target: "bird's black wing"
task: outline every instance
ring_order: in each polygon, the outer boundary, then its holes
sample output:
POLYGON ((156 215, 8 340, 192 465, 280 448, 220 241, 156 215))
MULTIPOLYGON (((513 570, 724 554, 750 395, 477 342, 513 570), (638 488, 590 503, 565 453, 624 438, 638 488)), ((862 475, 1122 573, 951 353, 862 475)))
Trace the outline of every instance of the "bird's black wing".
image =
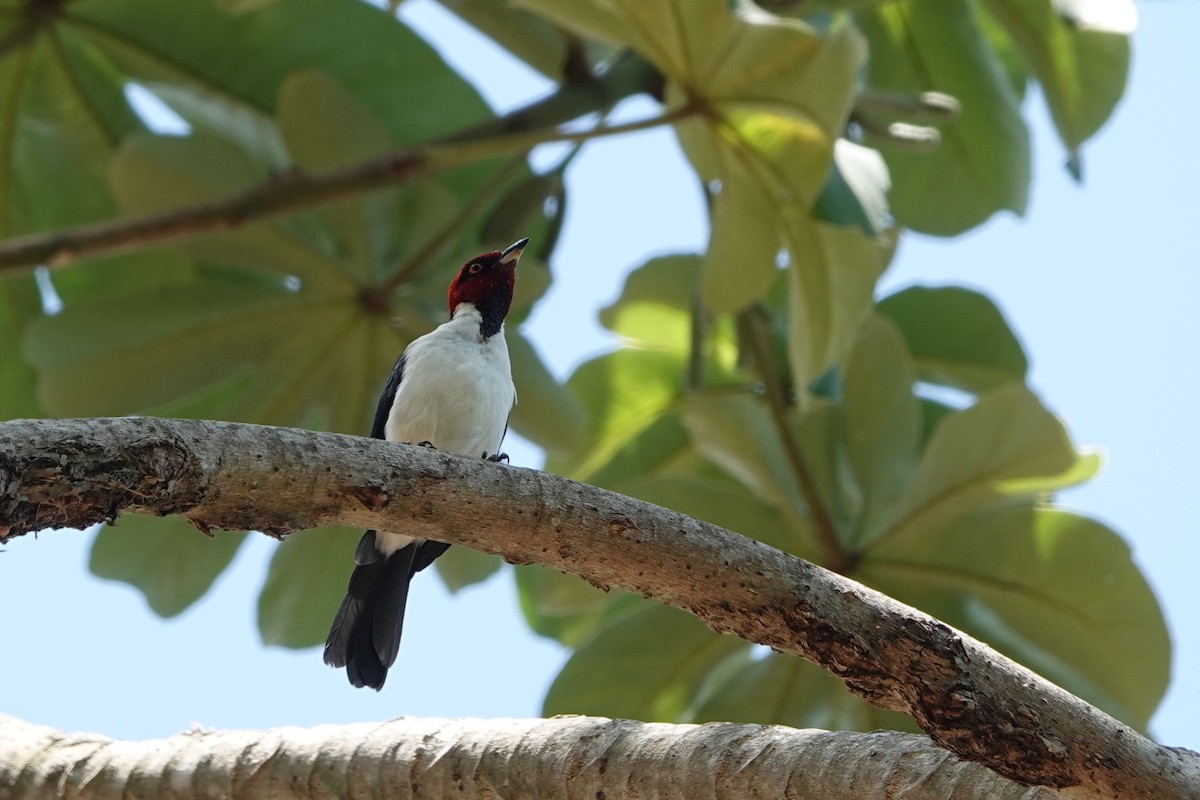
POLYGON ((384 439, 387 420, 399 386, 403 378, 406 357, 403 352, 398 358, 379 398, 371 431, 371 438, 384 439))

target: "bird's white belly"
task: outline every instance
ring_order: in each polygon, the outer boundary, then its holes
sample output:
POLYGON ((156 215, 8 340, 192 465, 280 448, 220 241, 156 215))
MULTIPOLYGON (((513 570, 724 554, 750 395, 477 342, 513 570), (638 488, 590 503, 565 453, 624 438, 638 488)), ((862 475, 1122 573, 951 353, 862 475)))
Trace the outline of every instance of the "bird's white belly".
POLYGON ((469 341, 416 341, 408 352, 404 377, 397 391, 385 428, 385 438, 390 441, 415 443, 430 442, 436 449, 476 458, 495 454, 499 449, 515 397, 507 351, 500 334, 485 344, 469 341))
MULTIPOLYGON (((503 331, 482 342, 478 339, 478 315, 455 319, 413 342, 406 351, 404 373, 385 424, 385 438, 389 441, 417 444, 428 442, 439 450, 476 458, 495 455, 499 451, 507 426, 508 418, 516 399, 508 353, 503 331)), ((376 547, 387 556, 406 545, 414 538, 398 534, 380 532, 376 540, 376 547)))

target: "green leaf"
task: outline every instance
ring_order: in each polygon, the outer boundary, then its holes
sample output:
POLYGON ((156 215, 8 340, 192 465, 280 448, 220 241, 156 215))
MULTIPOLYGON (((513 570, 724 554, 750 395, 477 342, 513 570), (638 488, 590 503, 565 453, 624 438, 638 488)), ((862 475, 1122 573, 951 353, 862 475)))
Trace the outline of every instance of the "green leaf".
MULTIPOLYGON (((480 233, 482 242, 512 242, 524 237, 533 237, 538 253, 549 253, 553 248, 547 248, 541 233, 534 228, 544 222, 550 222, 564 211, 565 191, 562 173, 556 171, 545 174, 532 174, 515 183, 496 203, 484 223, 480 233), (553 204, 553 214, 547 215, 547 203, 553 204)), ((523 272, 528 268, 524 259, 534 253, 528 253, 522 258, 521 267, 523 272)))
POLYGON ((1079 458, 1060 421, 1045 408, 1034 394, 1023 386, 1009 385, 983 395, 974 406, 942 419, 925 449, 893 523, 877 541, 888 540, 890 547, 909 546, 912 542, 939 535, 949 522, 992 504, 1023 496, 1036 496, 1062 487, 1064 476, 1088 475, 1076 465, 1079 458))
POLYGON ((582 408, 577 398, 551 376, 533 346, 520 331, 511 331, 507 337, 514 379, 517 389, 518 403, 513 409, 511 421, 512 427, 549 451, 568 453, 577 448, 584 434, 585 421, 582 408))
MULTIPOLYGON (((125 85, 135 82, 156 92, 193 124, 231 134, 256 154, 277 153, 261 134, 285 77, 299 69, 319 69, 354 90, 360 101, 380 118, 391 139, 405 144, 427 140, 480 120, 489 114, 478 94, 408 27, 368 4, 325 0, 288 0, 240 17, 223 13, 212 0, 176 0, 170 3, 132 3, 127 0, 93 0, 65 5, 53 14, 15 14, 0 68, 0 116, 13 124, 0 126, 11 134, 0 138, 0 181, 0 237, 112 216, 113 206, 104 185, 104 158, 118 141, 143 126, 124 98, 125 85), (358 57, 364 51, 383 55, 369 59, 358 57)), ((446 179, 464 200, 487 179, 495 167, 481 165, 457 171, 446 179)))
MULTIPOLYGON (((266 166, 252 161, 245 153, 227 141, 205 136, 172 137, 144 134, 128 138, 112 160, 109 171, 110 185, 124 212, 139 214, 199 203, 244 187, 266 175, 266 166)), ((183 252, 195 258, 301 276, 308 288, 341 289, 349 294, 354 285, 343 276, 339 284, 340 265, 307 241, 276 224, 252 225, 234 232, 209 234, 189 238, 175 245, 183 252)))
POLYGON ((103 187, 103 169, 112 147, 123 136, 140 126, 126 106, 118 84, 89 67, 89 57, 78 37, 53 37, 48 21, 57 15, 39 14, 29 6, 27 24, 14 12, 0 61, 0 205, 0 238, 87 222, 113 215, 113 203, 103 187))
POLYGON ((840 680, 814 665, 796 656, 770 653, 739 666, 709 688, 706 696, 688 715, 689 721, 699 722, 716 721, 785 725, 797 728, 814 728, 824 730, 897 730, 917 732, 916 723, 907 715, 875 708, 849 692, 840 680))
POLYGON ((362 530, 337 527, 322 527, 291 534, 281 543, 272 558, 266 579, 258 600, 257 621, 263 644, 291 648, 304 648, 319 645, 325 641, 329 626, 346 591, 347 583, 354 564, 353 554, 362 530), (345 565, 343 570, 335 565, 345 565))
POLYGON ((566 37, 554 26, 531 12, 514 8, 505 0, 442 0, 442 5, 542 74, 557 81, 563 76, 567 47, 566 37))
POLYGON ((523 565, 515 568, 518 596, 523 615, 533 632, 556 640, 568 647, 577 647, 589 640, 606 621, 643 602, 640 598, 621 592, 606 592, 587 583, 580 577, 536 565, 523 565))
POLYGON ((760 399, 744 394, 722 393, 692 398, 685 404, 683 415, 695 447, 713 463, 735 478, 749 491, 780 509, 795 515, 803 514, 805 503, 778 432, 767 410, 760 399))
MULTIPOLYGON (((280 130, 290 156, 296 165, 310 171, 325 171, 362 161, 387 151, 391 145, 387 133, 376 116, 359 102, 344 85, 316 70, 300 70, 288 76, 281 86, 277 112, 280 130)), ((323 206, 322 215, 330 220, 337 239, 339 261, 352 268, 353 275, 364 285, 382 268, 393 235, 392 224, 396 213, 394 191, 351 198, 323 206)))
POLYGON ((990 510, 964 517, 937 535, 888 545, 865 560, 859 578, 898 599, 914 605, 984 641, 1090 703, 1143 730, 1166 689, 1169 680, 1170 642, 1159 605, 1120 537, 1096 521, 1059 510, 1023 507, 990 510))
POLYGON ((681 254, 653 258, 630 273, 617 300, 600 310, 599 319, 604 326, 637 347, 654 349, 682 356, 688 353, 691 345, 692 313, 691 300, 699 279, 702 261, 698 256, 681 254))
POLYGON ((58 23, 86 34, 104 68, 120 70, 134 80, 205 87, 233 103, 273 113, 281 84, 297 69, 317 69, 354 90, 356 98, 382 121, 392 140, 405 144, 427 140, 484 117, 489 112, 477 93, 442 61, 432 48, 404 24, 382 10, 365 3, 346 3, 339 0, 287 0, 242 17, 221 12, 211 0, 176 0, 170 3, 140 3, 132 14, 128 0, 94 0, 65 7, 58 23), (362 58, 364 52, 378 57, 362 58))
POLYGON ((680 413, 674 409, 667 409, 635 435, 624 441, 602 466, 593 473, 589 480, 595 485, 623 492, 627 483, 636 479, 662 473, 673 469, 678 462, 697 458, 689 434, 685 428, 680 413))
MULTIPOLYGON (((780 274, 779 259, 781 245, 774 197, 757 185, 753 175, 735 163, 722 163, 719 168, 720 190, 712 202, 711 231, 709 246, 703 265, 701 295, 707 308, 714 313, 730 313, 740 311, 766 294, 780 274)), ((718 151, 717 158, 722 160, 726 157, 718 151)))
POLYGON ((702 298, 716 312, 738 311, 766 294, 776 278, 780 252, 787 250, 794 266, 804 263, 804 251, 797 248, 805 233, 793 229, 810 225, 808 215, 826 182, 836 139, 841 132, 853 79, 865 54, 861 40, 850 26, 841 26, 823 38, 797 23, 749 25, 737 16, 728 34, 737 40, 722 51, 742 65, 739 73, 726 61, 706 78, 712 82, 702 87, 689 87, 689 96, 711 94, 713 102, 709 116, 688 119, 676 126, 683 149, 704 179, 718 182, 719 190, 713 203, 711 241, 704 268, 702 298))
POLYGON ((40 300, 32 275, 9 276, 0 281, 0 420, 42 417, 43 413, 37 398, 36 374, 22 351, 22 330, 40 314, 40 300))
POLYGON ((215 0, 217 6, 223 11, 230 14, 237 15, 244 14, 261 9, 281 1, 279 0, 215 0))
POLYGON ((789 250, 792 262, 788 271, 788 354, 794 386, 805 386, 840 359, 854 340, 859 324, 871 308, 875 283, 892 257, 894 241, 870 239, 857 229, 837 227, 808 218, 795 220, 789 231, 789 250))
POLYGON ((522 4, 581 34, 628 45, 660 69, 668 79, 668 104, 704 101, 704 112, 676 125, 682 146, 702 177, 719 190, 714 201, 711 242, 701 285, 705 304, 716 312, 737 311, 767 293, 777 274, 777 255, 786 243, 787 216, 806 217, 827 177, 834 144, 848 113, 852 86, 866 51, 852 26, 841 25, 822 36, 805 24, 764 14, 751 6, 730 6, 720 0, 681 3, 676 0, 655 0, 634 4, 525 0, 522 4))
POLYGON ((1020 214, 1025 210, 1031 171, 1029 135, 1019 111, 1018 100, 1000 63, 981 32, 973 3, 942 3, 937 0, 909 0, 876 6, 855 16, 870 42, 869 85, 904 92, 940 91, 954 96, 961 104, 961 114, 942 128, 942 144, 932 153, 884 151, 892 178, 891 204, 894 215, 905 225, 926 233, 951 236, 976 226, 998 211, 1008 209, 1020 214))
POLYGON ((1052 0, 985 0, 983 6, 1009 34, 1040 84, 1059 133, 1070 154, 1074 155, 1082 143, 1097 131, 1108 118, 1124 92, 1130 61, 1130 38, 1136 13, 1132 2, 1125 0, 1102 4, 1063 3, 1052 0), (1084 18, 1076 17, 1079 12, 1087 14, 1084 18))
POLYGON ((635 350, 620 350, 583 363, 569 378, 566 386, 584 408, 588 426, 583 445, 571 459, 553 461, 554 469, 577 480, 588 481, 626 444, 658 419, 680 397, 683 363, 679 357, 659 352, 635 350))
POLYGON ((123 515, 118 524, 102 526, 92 543, 89 559, 89 570, 98 577, 127 583, 141 591, 152 611, 163 617, 174 617, 186 610, 207 593, 216 579, 232 561, 245 539, 245 534, 220 532, 209 539, 180 517, 158 517, 123 515))
POLYGON ((855 541, 872 540, 898 505, 903 496, 917 459, 920 437, 920 411, 913 391, 915 376, 912 362, 899 331, 886 317, 877 315, 867 321, 844 366, 844 398, 839 408, 849 462, 862 493, 864 505, 859 515, 855 541))
POLYGON ((601 629, 594 638, 576 650, 550 687, 542 709, 545 715, 568 713, 601 715, 649 721, 677 720, 690 706, 705 675, 723 659, 748 645, 732 635, 718 636, 694 616, 670 607, 644 603, 642 608, 601 629))
POLYGON ((840 226, 858 227, 865 235, 875 237, 883 235, 892 224, 886 197, 891 185, 886 163, 879 152, 839 137, 835 144, 833 168, 813 208, 813 217, 840 226))
POLYGON ((977 393, 1008 383, 1026 381, 1028 363, 1023 348, 1000 311, 986 295, 960 287, 935 287, 913 286, 879 301, 878 310, 898 325, 915 360, 919 378, 924 381, 958 388, 977 393))
POLYGON ((809 560, 816 559, 815 537, 806 518, 787 513, 730 479, 682 471, 619 483, 615 488, 622 493, 703 520, 809 560))
POLYGON ((456 593, 469 586, 484 582, 499 571, 503 563, 499 557, 490 554, 464 547, 452 547, 433 563, 441 579, 451 593, 456 593))

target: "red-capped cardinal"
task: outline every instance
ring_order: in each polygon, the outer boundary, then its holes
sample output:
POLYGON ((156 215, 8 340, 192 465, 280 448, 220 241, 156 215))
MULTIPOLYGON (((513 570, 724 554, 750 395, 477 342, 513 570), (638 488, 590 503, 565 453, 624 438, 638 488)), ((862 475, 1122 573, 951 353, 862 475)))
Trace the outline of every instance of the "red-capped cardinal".
MULTIPOLYGON (((516 398, 503 326, 513 298, 516 265, 529 239, 522 239, 504 250, 486 253, 467 261, 451 284, 448 293, 450 320, 410 343, 397 361, 379 400, 370 436, 396 442, 419 443, 464 456, 501 459, 499 451, 516 398)), ((368 530, 358 544, 348 591, 336 615, 324 648, 324 661, 335 668, 345 667, 351 684, 380 690, 397 655, 410 581, 414 574, 429 566, 450 545, 405 535, 368 530)))

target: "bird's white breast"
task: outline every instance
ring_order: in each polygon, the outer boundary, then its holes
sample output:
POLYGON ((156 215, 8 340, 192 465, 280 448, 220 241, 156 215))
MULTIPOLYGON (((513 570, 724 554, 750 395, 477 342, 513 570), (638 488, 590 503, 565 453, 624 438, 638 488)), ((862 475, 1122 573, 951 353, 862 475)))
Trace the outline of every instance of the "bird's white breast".
POLYGON ((385 438, 390 441, 415 443, 430 442, 437 449, 475 458, 498 453, 516 397, 504 331, 483 340, 479 337, 480 314, 472 305, 464 303, 459 306, 453 319, 412 342, 406 350, 404 373, 392 404, 385 428, 385 438))

